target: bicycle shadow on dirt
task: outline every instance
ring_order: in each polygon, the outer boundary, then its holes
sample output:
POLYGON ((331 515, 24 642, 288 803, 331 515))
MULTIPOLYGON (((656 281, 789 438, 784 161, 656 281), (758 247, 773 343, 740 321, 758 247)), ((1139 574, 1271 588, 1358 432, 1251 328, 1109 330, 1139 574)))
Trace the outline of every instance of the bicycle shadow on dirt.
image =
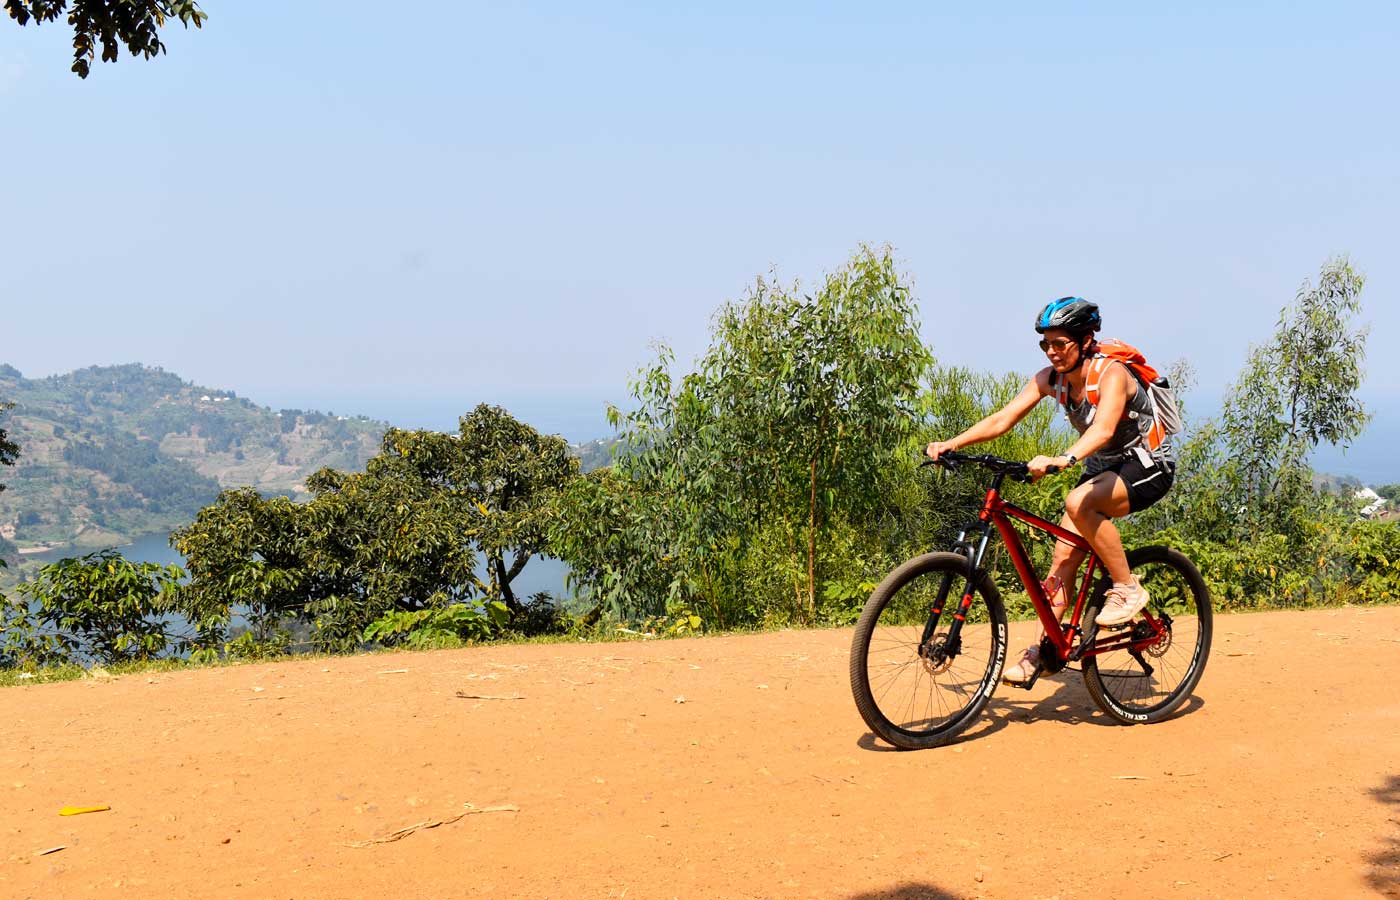
POLYGON ((913 882, 887 889, 862 892, 850 896, 847 900, 964 900, 965 895, 955 894, 928 883, 913 882))
MULTIPOLYGON (((951 746, 988 737, 1004 729, 1011 724, 1028 724, 1043 721, 1071 725, 1090 724, 1098 726, 1123 727, 1100 711, 1076 672, 1042 678, 1040 684, 1053 683, 1056 687, 1050 695, 1037 698, 1021 689, 1002 685, 990 700, 978 723, 946 745, 951 746)), ((863 749, 879 752, 898 750, 881 742, 873 733, 867 732, 856 743, 863 749)), ((1193 693, 1171 718, 1192 714, 1204 705, 1204 699, 1193 693)))
MULTIPOLYGON (((1372 868, 1365 876, 1368 885, 1383 896, 1400 896, 1400 827, 1383 839, 1387 842, 1366 859, 1372 868)), ((1400 826, 1400 775, 1392 775, 1386 783, 1370 792, 1380 803, 1391 805, 1396 813, 1390 819, 1393 824, 1400 826)))

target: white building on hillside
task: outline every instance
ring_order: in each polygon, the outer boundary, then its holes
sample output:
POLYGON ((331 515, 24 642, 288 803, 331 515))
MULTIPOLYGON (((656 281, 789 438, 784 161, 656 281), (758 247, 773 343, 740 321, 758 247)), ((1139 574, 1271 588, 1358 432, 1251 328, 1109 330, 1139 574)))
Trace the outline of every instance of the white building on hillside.
POLYGON ((1372 489, 1368 487, 1364 487, 1359 490, 1355 491, 1353 497, 1364 504, 1360 512, 1361 516, 1368 519, 1377 515, 1384 509, 1386 501, 1372 489))

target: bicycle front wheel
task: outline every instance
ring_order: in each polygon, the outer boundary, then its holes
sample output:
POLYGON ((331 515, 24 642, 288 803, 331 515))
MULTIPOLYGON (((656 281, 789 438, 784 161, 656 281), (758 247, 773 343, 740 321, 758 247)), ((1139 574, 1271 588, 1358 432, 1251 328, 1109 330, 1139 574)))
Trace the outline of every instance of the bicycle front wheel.
MULTIPOLYGON (((1146 611, 1165 627, 1155 642, 1135 651, 1122 649, 1084 657, 1082 668, 1086 686, 1094 701, 1107 715, 1123 724, 1153 723, 1169 717, 1185 702, 1200 680, 1209 652, 1212 633, 1212 613, 1208 588, 1196 567, 1182 553, 1162 545, 1141 548, 1127 554, 1131 570, 1151 595, 1146 611)), ((1146 639, 1154 632, 1141 614, 1121 630, 1098 630, 1095 646, 1125 643, 1124 637, 1146 639)), ((1105 579, 1088 614, 1096 613, 1107 585, 1105 579)))
POLYGON ((967 559, 954 553, 931 553, 908 561, 891 572, 873 592, 857 622, 850 657, 850 676, 854 699, 864 721, 878 737, 901 749, 926 749, 947 743, 976 721, 1000 679, 1007 652, 1007 622, 1000 595, 989 577, 983 576, 954 647, 948 634, 966 582, 967 559), (936 629, 924 640, 932 609, 942 610, 936 629))

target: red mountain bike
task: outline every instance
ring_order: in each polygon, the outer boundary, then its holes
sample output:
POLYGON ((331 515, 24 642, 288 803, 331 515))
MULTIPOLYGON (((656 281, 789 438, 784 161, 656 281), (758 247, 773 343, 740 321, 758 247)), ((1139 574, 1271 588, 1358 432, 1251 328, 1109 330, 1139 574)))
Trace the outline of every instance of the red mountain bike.
POLYGON ((1037 672, 1019 686, 1029 689, 1043 673, 1056 673, 1078 662, 1090 695, 1107 716, 1123 724, 1151 723, 1167 718, 1180 707, 1198 683, 1210 651, 1212 623, 1209 592, 1198 570, 1182 553, 1164 546, 1142 547, 1127 554, 1133 572, 1150 593, 1149 605, 1128 624, 1102 629, 1093 623, 1111 583, 1086 539, 1003 500, 1000 491, 1004 480, 1030 481, 1026 464, 992 456, 947 452, 937 462, 948 469, 975 464, 994 474, 977 519, 960 533, 950 552, 924 553, 898 566, 876 587, 857 622, 850 657, 850 678, 856 704, 866 724, 881 738, 902 749, 925 749, 948 743, 977 720, 1001 678, 1008 647, 1007 618, 1002 598, 984 563, 993 529, 998 533, 1045 630, 1037 672), (1087 553, 1072 613, 1064 623, 1058 621, 1012 518, 1087 553))

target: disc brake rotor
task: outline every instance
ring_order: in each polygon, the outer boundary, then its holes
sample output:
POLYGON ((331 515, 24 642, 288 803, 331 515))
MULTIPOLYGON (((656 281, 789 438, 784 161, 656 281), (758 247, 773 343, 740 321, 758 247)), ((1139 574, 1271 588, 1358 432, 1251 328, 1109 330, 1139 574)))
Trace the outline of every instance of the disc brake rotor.
MULTIPOLYGON (((1170 619, 1163 617, 1162 626, 1156 642, 1143 648, 1146 654, 1155 658, 1160 658, 1168 651, 1172 643, 1172 633, 1170 619)), ((1143 638, 1151 638, 1150 632, 1143 638)))
POLYGON ((953 659, 946 651, 947 632, 939 632, 933 636, 921 650, 920 654, 924 668, 931 675, 938 675, 948 670, 952 663, 953 659))

